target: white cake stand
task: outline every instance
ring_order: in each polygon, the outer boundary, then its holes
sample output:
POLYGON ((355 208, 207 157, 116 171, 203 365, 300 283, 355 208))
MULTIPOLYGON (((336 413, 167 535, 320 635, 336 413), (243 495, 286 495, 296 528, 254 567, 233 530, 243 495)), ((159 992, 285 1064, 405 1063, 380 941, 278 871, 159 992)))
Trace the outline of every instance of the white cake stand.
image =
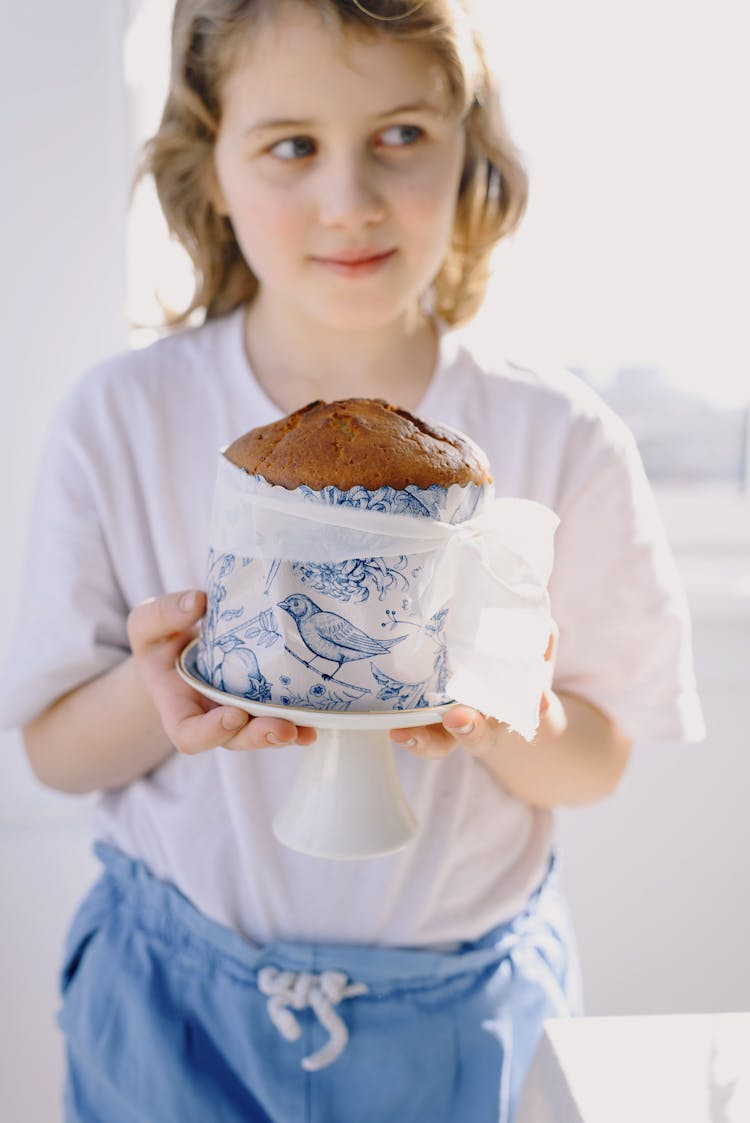
POLYGON ((439 722, 453 703, 410 710, 349 712, 317 710, 265 703, 226 693, 209 685, 196 673, 195 656, 197 640, 193 640, 181 653, 176 667, 183 680, 204 696, 220 704, 237 706, 254 716, 281 717, 297 725, 313 727, 318 732, 315 744, 302 750, 302 759, 291 794, 272 822, 275 835, 287 847, 309 855, 332 859, 366 859, 402 850, 415 836, 419 826, 402 790, 395 765, 394 748, 387 731, 396 728, 415 727, 439 722))

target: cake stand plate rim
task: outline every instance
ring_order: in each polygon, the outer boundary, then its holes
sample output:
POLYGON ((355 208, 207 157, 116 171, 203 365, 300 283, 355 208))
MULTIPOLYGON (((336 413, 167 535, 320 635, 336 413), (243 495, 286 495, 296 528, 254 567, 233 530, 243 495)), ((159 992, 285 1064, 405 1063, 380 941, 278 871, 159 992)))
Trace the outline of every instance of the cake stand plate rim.
POLYGON ((332 729, 385 729, 414 727, 440 722, 442 716, 457 704, 453 701, 439 705, 409 710, 377 711, 348 711, 316 710, 256 701, 222 691, 208 684, 191 669, 189 660, 199 641, 197 637, 190 641, 180 653, 176 661, 176 669, 183 681, 207 698, 220 704, 236 706, 254 716, 277 717, 292 721, 295 725, 332 729))

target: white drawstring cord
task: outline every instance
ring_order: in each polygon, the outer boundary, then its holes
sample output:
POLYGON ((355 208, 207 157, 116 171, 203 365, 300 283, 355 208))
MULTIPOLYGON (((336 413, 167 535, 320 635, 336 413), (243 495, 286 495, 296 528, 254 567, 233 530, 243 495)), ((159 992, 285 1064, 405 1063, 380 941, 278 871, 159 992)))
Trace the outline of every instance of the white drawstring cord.
POLYGON ((302 1067, 308 1071, 316 1071, 330 1064, 340 1056, 348 1043, 348 1029, 334 1008, 343 999, 367 993, 368 987, 362 983, 350 983, 346 974, 336 970, 327 970, 318 975, 310 972, 283 971, 268 965, 258 972, 258 988, 268 998, 267 1009, 272 1022, 285 1039, 291 1042, 299 1038, 301 1030, 292 1010, 301 1010, 309 1006, 313 1009, 320 1023, 329 1033, 329 1040, 318 1052, 301 1060, 302 1067))

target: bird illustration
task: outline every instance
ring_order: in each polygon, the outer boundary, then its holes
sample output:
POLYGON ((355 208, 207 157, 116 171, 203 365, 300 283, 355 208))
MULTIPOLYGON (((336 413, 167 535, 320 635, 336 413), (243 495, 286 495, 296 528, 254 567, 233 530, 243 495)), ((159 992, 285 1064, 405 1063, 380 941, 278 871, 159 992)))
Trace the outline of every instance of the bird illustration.
MULTIPOLYGON (((277 604, 295 620, 302 641, 313 654, 313 658, 320 657, 338 664, 333 674, 322 674, 323 679, 333 679, 344 663, 386 653, 396 644, 407 637, 402 636, 381 640, 370 636, 338 614, 323 610, 305 594, 293 594, 277 604)), ((312 658, 307 665, 311 666, 312 658)))
POLYGON ((254 652, 243 645, 242 640, 236 635, 229 634, 220 638, 217 642, 222 654, 213 671, 212 682, 214 687, 230 694, 256 700, 265 701, 270 697, 270 688, 260 669, 254 652))

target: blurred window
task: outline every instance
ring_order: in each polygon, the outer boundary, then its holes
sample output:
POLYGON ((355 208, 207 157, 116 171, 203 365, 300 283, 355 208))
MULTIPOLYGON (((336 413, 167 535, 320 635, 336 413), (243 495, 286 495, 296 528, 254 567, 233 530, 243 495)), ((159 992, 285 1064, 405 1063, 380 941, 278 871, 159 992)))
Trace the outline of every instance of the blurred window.
MULTIPOLYGON (((731 404, 712 400, 710 385, 703 394, 685 391, 675 384, 668 382, 658 367, 618 367, 611 382, 597 388, 608 403, 627 423, 635 435, 649 477, 654 485, 694 486, 704 484, 713 487, 723 485, 739 494, 746 493, 750 484, 750 403, 731 404)), ((586 380, 586 369, 574 371, 586 380)))

